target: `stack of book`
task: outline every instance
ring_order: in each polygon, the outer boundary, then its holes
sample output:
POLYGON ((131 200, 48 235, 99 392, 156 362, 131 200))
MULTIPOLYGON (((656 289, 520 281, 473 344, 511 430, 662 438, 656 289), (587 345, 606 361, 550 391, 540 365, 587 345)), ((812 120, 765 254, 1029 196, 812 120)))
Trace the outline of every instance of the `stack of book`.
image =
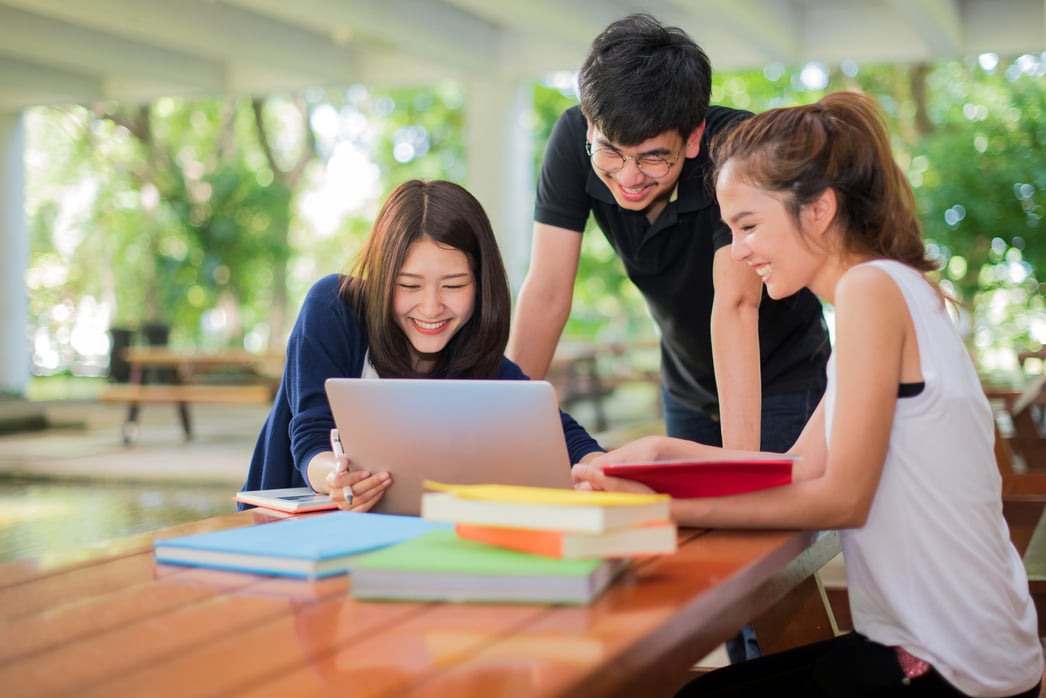
POLYGON ((434 523, 453 524, 454 528, 437 530, 358 558, 353 566, 352 593, 358 598, 493 602, 587 603, 599 596, 634 557, 675 552, 678 532, 669 518, 669 497, 661 494, 631 494, 493 485, 451 486, 428 482, 429 492, 422 497, 421 518, 434 523))

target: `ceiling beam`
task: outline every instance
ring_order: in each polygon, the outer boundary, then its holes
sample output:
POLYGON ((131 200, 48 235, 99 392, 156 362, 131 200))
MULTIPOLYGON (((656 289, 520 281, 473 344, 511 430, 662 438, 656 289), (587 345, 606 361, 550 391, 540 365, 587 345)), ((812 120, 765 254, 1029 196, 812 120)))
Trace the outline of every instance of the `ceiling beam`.
POLYGON ((336 44, 350 45, 359 44, 362 50, 396 51, 425 62, 432 67, 465 73, 491 74, 500 63, 504 36, 501 30, 480 18, 435 0, 298 0, 221 0, 226 3, 328 38, 336 44))
POLYGON ((1042 52, 1046 45, 1046 0, 701 0, 371 0, 0 0, 0 56, 12 70, 22 65, 33 81, 0 75, 10 91, 0 96, 0 105, 21 102, 10 83, 17 82, 53 97, 67 94, 66 101, 83 101, 85 80, 98 89, 93 99, 150 99, 158 95, 251 95, 357 83, 427 84, 443 79, 533 80, 552 70, 577 71, 594 36, 612 21, 639 8, 687 31, 708 52, 716 71, 757 68, 775 60, 793 68, 811 60, 901 63, 995 52, 1005 56, 1042 52))
POLYGON ((1046 47, 1046 0, 1008 0, 1004 2, 994 2, 990 0, 966 0, 962 13, 966 28, 964 54, 992 52, 1011 57, 1026 53, 1042 53, 1046 47))
POLYGON ((4 27, 3 40, 0 44, 0 53, 27 63, 51 67, 57 70, 101 76, 102 80, 121 79, 151 80, 193 90, 219 91, 226 88, 222 65, 193 55, 188 55, 110 35, 0 5, 0 26, 4 27))
POLYGON ((0 55, 0 111, 7 112, 44 104, 56 104, 74 102, 87 102, 95 100, 104 92, 104 86, 101 80, 91 76, 15 60, 0 55))
POLYGON ((355 73, 358 57, 349 47, 338 45, 327 35, 315 33, 211 0, 44 0, 4 0, 3 4, 15 5, 30 12, 90 28, 96 31, 230 65, 242 63, 308 76, 316 84, 359 79, 355 73))
POLYGON ((514 34, 519 39, 543 39, 567 44, 570 48, 586 52, 597 34, 609 24, 627 14, 604 0, 574 0, 568 3, 561 0, 529 0, 525 2, 492 2, 488 0, 444 0, 468 13, 479 17, 514 34))
MULTIPOLYGON (((733 0, 729 2, 714 2, 702 3, 696 8, 684 0, 671 0, 677 11, 688 18, 684 27, 704 49, 705 44, 714 45, 727 43, 723 40, 730 37, 764 59, 760 63, 777 61, 787 65, 795 65, 803 59, 803 17, 799 7, 785 0, 733 0), (729 37, 716 36, 725 32, 729 37)), ((716 64, 715 56, 710 56, 716 64)))
POLYGON ((888 5, 914 32, 927 46, 931 55, 944 58, 958 57, 962 55, 965 42, 962 19, 958 0, 888 0, 888 5))

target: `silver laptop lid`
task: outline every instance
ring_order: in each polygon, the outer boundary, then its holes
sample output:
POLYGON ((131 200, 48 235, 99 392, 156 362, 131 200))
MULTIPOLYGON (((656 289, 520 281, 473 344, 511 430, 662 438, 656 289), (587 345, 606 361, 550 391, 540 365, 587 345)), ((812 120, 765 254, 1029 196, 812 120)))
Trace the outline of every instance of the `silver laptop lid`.
POLYGON ((553 386, 546 381, 500 380, 384 379, 331 378, 326 381, 326 390, 344 449, 354 469, 391 473, 393 482, 374 511, 396 514, 418 515, 425 478, 452 484, 506 484, 571 488, 570 463, 553 386))

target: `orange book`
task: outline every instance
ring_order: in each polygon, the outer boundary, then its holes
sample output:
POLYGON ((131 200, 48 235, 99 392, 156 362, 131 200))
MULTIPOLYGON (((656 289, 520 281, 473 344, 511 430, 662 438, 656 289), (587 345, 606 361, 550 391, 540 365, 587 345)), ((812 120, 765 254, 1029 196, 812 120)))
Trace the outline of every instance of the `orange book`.
POLYGON ((662 521, 613 529, 598 533, 573 531, 509 528, 468 524, 456 524, 456 533, 460 537, 500 547, 561 559, 620 558, 671 553, 677 550, 677 529, 674 522, 662 521))

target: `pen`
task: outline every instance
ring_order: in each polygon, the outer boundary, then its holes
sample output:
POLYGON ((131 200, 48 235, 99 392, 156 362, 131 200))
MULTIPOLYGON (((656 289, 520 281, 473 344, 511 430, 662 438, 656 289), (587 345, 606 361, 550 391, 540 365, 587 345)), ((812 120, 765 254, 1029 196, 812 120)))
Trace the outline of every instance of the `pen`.
POLYGON ((340 458, 345 454, 340 439, 338 428, 332 428, 330 431, 330 437, 331 447, 336 459, 340 458))
POLYGON ((332 428, 330 431, 330 441, 332 450, 334 453, 335 457, 341 457, 344 453, 340 438, 338 428, 332 428))

